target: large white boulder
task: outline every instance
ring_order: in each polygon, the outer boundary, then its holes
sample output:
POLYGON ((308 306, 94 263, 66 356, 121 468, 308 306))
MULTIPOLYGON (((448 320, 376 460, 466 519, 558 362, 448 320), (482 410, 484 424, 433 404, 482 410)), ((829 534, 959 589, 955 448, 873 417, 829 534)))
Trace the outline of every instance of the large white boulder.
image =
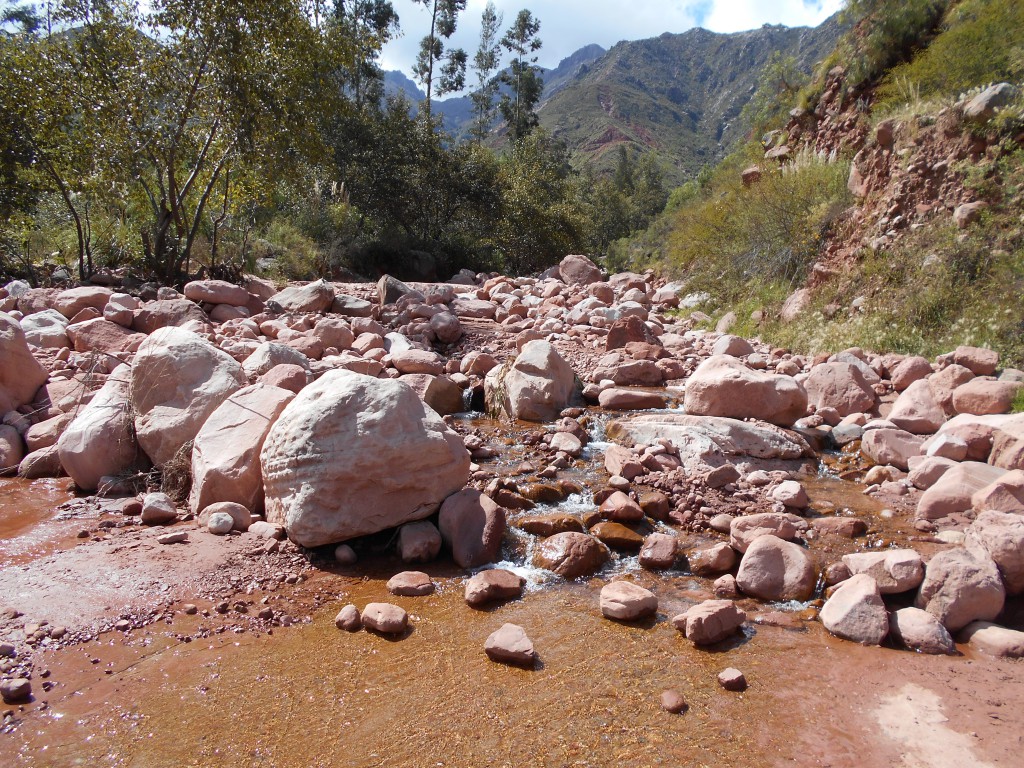
POLYGON ((71 346, 66 330, 68 323, 68 319, 55 309, 46 309, 40 312, 34 313, 23 318, 20 323, 28 343, 40 348, 58 349, 71 346))
POLYGON ((739 419, 752 418, 783 426, 789 426, 806 414, 808 398, 805 389, 792 377, 767 373, 750 368, 733 356, 723 354, 710 357, 701 364, 687 382, 684 402, 685 412, 695 415, 725 417, 739 419))
POLYGON ((139 447, 135 438, 129 401, 130 381, 130 368, 126 365, 119 365, 108 377, 104 384, 87 405, 80 410, 57 441, 57 450, 61 465, 81 490, 93 490, 97 488, 102 477, 116 475, 134 465, 139 456, 139 447))
POLYGON ((430 516, 447 496, 461 489, 469 478, 470 458, 461 438, 403 382, 375 378, 343 370, 333 370, 305 388, 286 407, 271 428, 261 452, 267 520, 285 525, 290 539, 305 547, 340 542, 430 516))
POLYGON ((0 391, 0 410, 5 412, 32 401, 37 391, 47 381, 47 373, 34 358, 27 345, 25 334, 20 324, 8 314, 0 312, 0 391))
POLYGON ((259 457, 267 433, 285 407, 295 397, 292 392, 275 386, 256 384, 242 389, 229 396, 208 418, 195 438, 192 459, 192 486, 189 504, 194 514, 216 502, 235 502, 254 512, 261 511, 263 503, 263 483, 259 457))
POLYGON ((212 412, 231 394, 246 384, 246 377, 238 362, 196 334, 182 328, 169 326, 157 330, 141 344, 132 365, 131 386, 132 403, 136 413, 135 426, 139 444, 156 467, 161 467, 174 456, 183 445, 193 439, 212 412))
POLYGON ((492 369, 485 379, 485 393, 489 410, 494 413, 516 419, 539 422, 552 421, 556 419, 561 410, 569 405, 575 394, 577 383, 574 371, 550 343, 539 339, 527 343, 515 361, 499 368, 492 369))

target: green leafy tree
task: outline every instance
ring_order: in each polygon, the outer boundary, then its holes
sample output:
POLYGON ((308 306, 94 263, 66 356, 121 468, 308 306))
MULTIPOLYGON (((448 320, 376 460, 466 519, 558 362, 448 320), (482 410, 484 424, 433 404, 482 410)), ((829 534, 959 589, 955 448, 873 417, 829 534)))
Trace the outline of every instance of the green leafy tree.
POLYGON ((584 206, 580 181, 569 164, 568 152, 564 144, 551 139, 545 131, 539 129, 523 137, 502 159, 498 180, 501 192, 501 215, 494 229, 494 241, 504 267, 516 274, 524 274, 551 266, 566 255, 579 250, 584 244, 588 222, 584 206))
POLYGON ((477 88, 471 95, 475 117, 471 133, 472 137, 479 143, 487 137, 496 115, 494 101, 501 83, 493 77, 499 66, 500 47, 498 36, 499 29, 502 23, 502 15, 497 13, 493 2, 489 0, 483 12, 479 47, 473 61, 473 67, 477 75, 478 83, 477 88))
POLYGON ((464 86, 467 57, 465 50, 459 48, 446 51, 444 41, 450 39, 457 29, 458 14, 466 9, 467 0, 413 0, 431 13, 430 33, 422 39, 419 53, 413 68, 413 73, 425 89, 424 113, 430 117, 432 96, 461 90, 464 86))
POLYGON ((344 78, 343 85, 351 95, 357 109, 362 108, 365 103, 378 104, 383 96, 383 84, 384 74, 377 61, 381 48, 399 32, 399 18, 390 0, 337 0, 334 10, 334 17, 349 45, 343 66, 344 78))
POLYGON ((508 71, 502 74, 502 80, 512 91, 502 97, 499 108, 513 138, 517 142, 540 124, 535 109, 543 92, 543 81, 535 54, 543 45, 538 36, 541 22, 525 9, 519 12, 514 23, 501 40, 501 46, 514 56, 508 71))

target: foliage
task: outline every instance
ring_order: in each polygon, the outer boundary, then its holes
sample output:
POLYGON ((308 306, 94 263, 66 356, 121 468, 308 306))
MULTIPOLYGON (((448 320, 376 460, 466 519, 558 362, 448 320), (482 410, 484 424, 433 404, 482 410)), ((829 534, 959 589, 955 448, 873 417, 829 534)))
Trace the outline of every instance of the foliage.
POLYGON ((345 49, 326 29, 312 26, 301 1, 224 0, 214 3, 185 0, 163 0, 141 7, 129 2, 69 2, 53 3, 60 30, 47 34, 22 33, 12 45, 4 45, 2 67, 12 85, 12 128, 19 144, 31 151, 31 162, 19 169, 23 179, 60 195, 72 220, 78 243, 79 277, 93 272, 93 216, 123 214, 133 219, 143 244, 145 270, 172 283, 191 270, 192 251, 209 226, 208 213, 216 208, 225 216, 243 191, 245 200, 259 199, 264 179, 287 177, 319 153, 322 118, 336 103, 331 54, 345 49))
POLYGON ((516 275, 552 266, 568 253, 579 250, 585 239, 587 223, 577 179, 568 161, 568 150, 541 130, 536 130, 517 142, 501 162, 499 176, 501 191, 501 216, 494 229, 494 246, 501 256, 503 266, 516 275))
POLYGON ((419 53, 412 71, 425 88, 426 96, 423 109, 428 117, 431 110, 431 100, 433 96, 461 90, 464 86, 467 56, 463 49, 452 49, 445 52, 444 41, 450 39, 457 29, 458 14, 466 9, 467 0, 413 0, 431 13, 430 32, 422 39, 419 53), (438 64, 441 68, 435 74, 435 68, 438 64))
POLYGON ((746 187, 739 181, 739 170, 758 154, 758 145, 737 153, 716 170, 706 192, 694 196, 670 212, 671 228, 667 245, 672 266, 690 277, 693 284, 721 300, 732 300, 750 282, 797 284, 805 278, 834 219, 850 200, 846 185, 849 166, 847 162, 833 162, 809 153, 802 155, 790 166, 766 171, 759 182, 746 187))
POLYGON ((503 18, 496 10, 493 2, 489 0, 482 14, 480 42, 478 50, 474 57, 473 67, 477 74, 478 82, 476 90, 470 95, 473 105, 474 121, 470 133, 474 140, 481 142, 487 137, 496 115, 494 100, 498 92, 500 82, 493 76, 499 65, 500 46, 498 34, 503 18))
POLYGON ((750 126, 752 136, 760 136, 784 122, 786 115, 801 91, 809 83, 809 76, 801 69, 795 56, 775 51, 761 71, 754 97, 743 107, 743 118, 750 126))
POLYGON ((335 5, 333 21, 340 27, 340 37, 349 41, 339 73, 343 85, 351 95, 357 110, 367 103, 378 104, 383 97, 383 86, 384 74, 376 59, 381 47, 399 33, 399 18, 390 0, 340 0, 335 5))
POLYGON ((1011 0, 964 0, 951 6, 941 23, 940 33, 930 45, 911 60, 892 68, 886 75, 879 90, 880 110, 907 101, 906 84, 913 84, 917 98, 926 100, 938 97, 953 97, 974 87, 1000 81, 1019 82, 1024 80, 1024 4, 1011 0))
POLYGON ((848 0, 845 13, 854 26, 845 41, 849 49, 847 75, 851 85, 860 85, 876 79, 892 66, 910 59, 914 53, 928 42, 950 4, 950 0, 904 0, 894 3, 884 0, 848 0))
POLYGON ((538 35, 541 23, 525 8, 517 16, 515 21, 500 41, 501 46, 514 56, 507 71, 502 73, 502 82, 508 86, 511 92, 503 95, 499 104, 499 109, 508 127, 513 140, 517 141, 525 136, 540 123, 535 109, 543 91, 543 82, 536 56, 530 56, 543 47, 538 35))

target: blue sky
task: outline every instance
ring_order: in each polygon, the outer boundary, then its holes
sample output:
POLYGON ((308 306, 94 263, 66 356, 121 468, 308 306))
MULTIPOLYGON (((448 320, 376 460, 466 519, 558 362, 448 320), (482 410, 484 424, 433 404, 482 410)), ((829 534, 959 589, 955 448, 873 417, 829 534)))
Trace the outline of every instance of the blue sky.
MULTIPOLYGON (((506 26, 513 20, 520 9, 527 8, 541 21, 540 37, 544 44, 539 54, 539 64, 552 68, 563 58, 587 44, 596 43, 608 48, 622 40, 634 40, 654 37, 664 32, 680 33, 697 26, 724 33, 753 29, 766 24, 783 24, 789 26, 815 26, 841 8, 843 0, 630 0, 564 0, 531 3, 527 0, 495 0, 496 7, 504 16, 506 26)), ((393 4, 400 17, 403 35, 390 43, 383 52, 382 63, 385 69, 400 69, 409 73, 421 39, 429 29, 429 16, 422 6, 410 0, 393 0, 393 4)), ((468 0, 467 9, 460 17, 459 28, 452 40, 452 46, 465 48, 471 60, 478 43, 481 15, 487 0, 468 0)))

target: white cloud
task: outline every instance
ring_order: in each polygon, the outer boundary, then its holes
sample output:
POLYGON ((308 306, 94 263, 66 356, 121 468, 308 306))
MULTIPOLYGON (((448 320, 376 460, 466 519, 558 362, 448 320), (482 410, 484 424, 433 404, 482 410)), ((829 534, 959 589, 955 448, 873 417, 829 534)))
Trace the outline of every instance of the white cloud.
MULTIPOLYGON (((635 40, 658 36, 665 32, 680 33, 697 26, 724 33, 756 28, 766 24, 783 24, 789 26, 816 26, 842 7, 843 0, 673 0, 666 2, 655 0, 634 0, 626 5, 610 0, 565 0, 531 4, 526 0, 494 0, 498 10, 504 13, 505 26, 511 23, 521 8, 529 8, 541 22, 540 36, 544 44, 539 57, 542 66, 553 67, 562 59, 587 44, 596 43, 608 48, 622 40, 635 40)), ((422 37, 428 30, 429 18, 423 7, 409 0, 392 0, 400 16, 403 35, 385 48, 382 58, 383 68, 410 71, 422 37)), ((455 47, 463 47, 471 58, 477 47, 481 15, 487 0, 468 0, 466 11, 460 17, 458 30, 450 44, 455 47)))

